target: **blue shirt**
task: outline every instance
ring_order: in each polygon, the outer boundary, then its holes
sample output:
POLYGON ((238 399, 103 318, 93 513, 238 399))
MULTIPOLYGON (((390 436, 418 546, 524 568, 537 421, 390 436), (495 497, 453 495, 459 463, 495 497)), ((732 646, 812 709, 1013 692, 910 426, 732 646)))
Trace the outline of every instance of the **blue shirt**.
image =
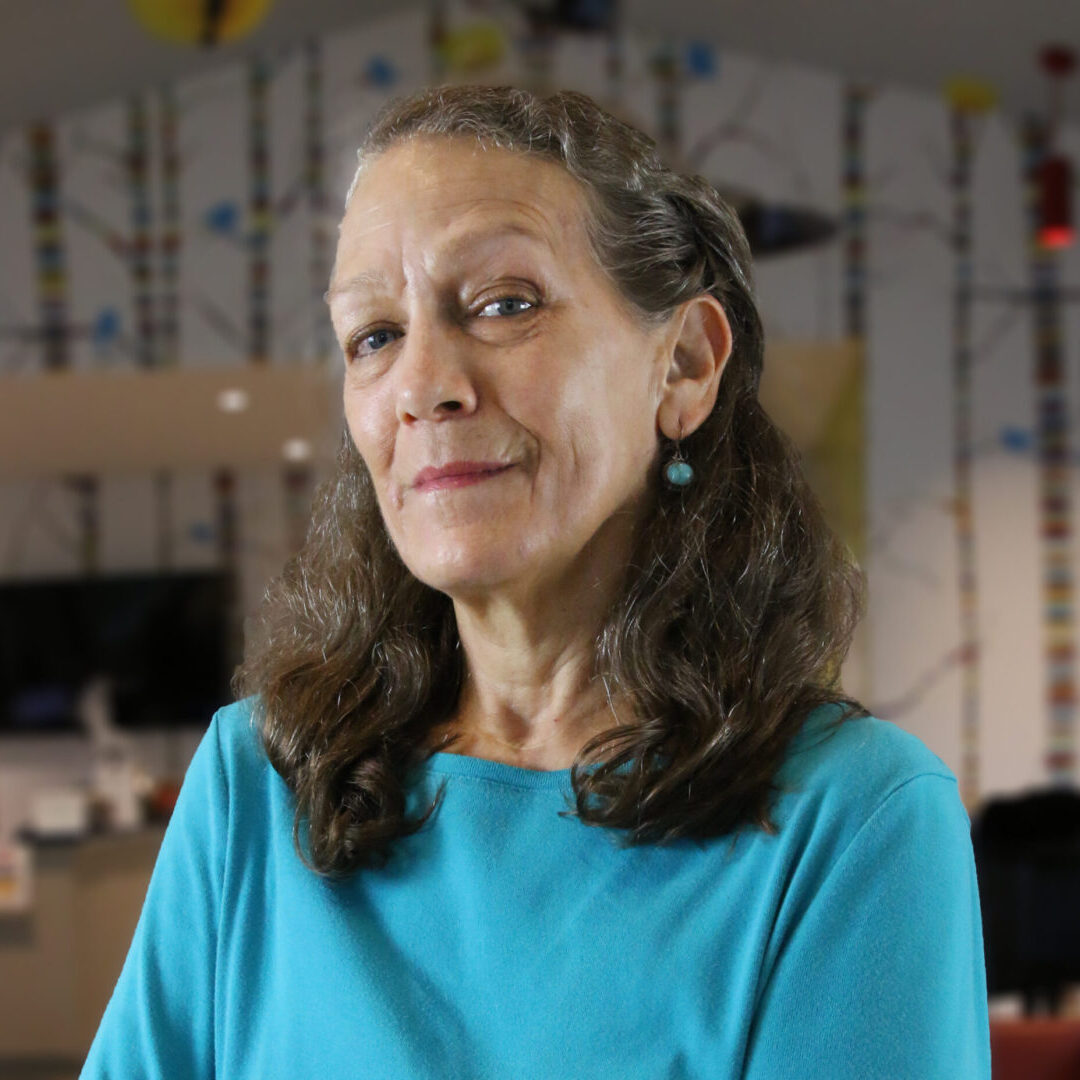
POLYGON ((439 753, 416 772, 409 789, 410 811, 426 804, 445 780, 445 803, 422 831, 404 840, 387 867, 331 884, 303 866, 292 845, 293 798, 260 749, 249 699, 217 712, 193 760, 160 852, 131 949, 81 1076, 88 1078, 363 1078, 369 1080, 556 1078, 775 1080, 821 1076, 833 1080, 989 1080, 989 1038, 981 926, 968 820, 951 771, 916 738, 877 718, 850 720, 829 736, 820 727, 834 707, 817 710, 794 741, 777 778, 786 790, 775 804, 776 837, 752 828, 717 840, 619 850, 613 832, 564 817, 570 770, 539 772, 454 754, 439 753))

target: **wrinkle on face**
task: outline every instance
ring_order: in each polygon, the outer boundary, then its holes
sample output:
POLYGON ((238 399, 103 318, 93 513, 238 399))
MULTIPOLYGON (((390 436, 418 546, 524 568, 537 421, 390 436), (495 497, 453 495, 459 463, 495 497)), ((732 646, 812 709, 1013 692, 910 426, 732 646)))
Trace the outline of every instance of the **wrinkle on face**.
MULTIPOLYGON (((337 295, 339 266, 363 257, 363 249, 372 238, 402 225, 397 212, 403 199, 416 207, 409 234, 425 234, 434 226, 444 232, 445 246, 452 246, 455 240, 467 239, 493 212, 504 218, 511 229, 515 218, 532 226, 530 232, 552 252, 565 250, 564 237, 583 233, 587 209, 584 192, 576 189, 568 200, 565 186, 553 180, 568 178, 559 166, 540 158, 530 163, 531 195, 527 201, 504 193, 487 194, 491 187, 490 152, 462 138, 417 138, 384 152, 372 162, 365 178, 369 182, 380 159, 394 154, 397 180, 393 197, 370 198, 370 183, 361 182, 356 188, 365 190, 365 198, 357 200, 355 190, 342 221, 339 244, 329 296, 337 295), (431 150, 449 146, 473 151, 455 181, 459 191, 448 190, 446 178, 437 165, 426 165, 432 158, 431 150)), ((430 249, 421 268, 429 273, 434 265, 449 254, 430 249)))
POLYGON ((343 343, 381 320, 393 328, 396 343, 376 362, 345 367, 346 415, 354 440, 372 475, 389 532, 410 569, 429 584, 446 591, 530 576, 537 581, 581 559, 600 565, 624 547, 620 538, 632 526, 656 443, 656 407, 663 381, 660 336, 635 319, 597 260, 587 232, 588 201, 580 184, 555 162, 510 151, 480 151, 463 139, 416 139, 385 151, 369 165, 353 193, 344 221, 328 299, 336 331, 343 343), (454 378, 467 378, 477 404, 473 412, 402 422, 395 418, 407 386, 430 362, 434 379, 452 367, 454 378), (421 467, 474 459, 516 461, 515 477, 470 491, 416 495, 409 481, 421 467), (539 303, 530 316, 476 318, 477 305, 517 279, 536 287, 539 303))

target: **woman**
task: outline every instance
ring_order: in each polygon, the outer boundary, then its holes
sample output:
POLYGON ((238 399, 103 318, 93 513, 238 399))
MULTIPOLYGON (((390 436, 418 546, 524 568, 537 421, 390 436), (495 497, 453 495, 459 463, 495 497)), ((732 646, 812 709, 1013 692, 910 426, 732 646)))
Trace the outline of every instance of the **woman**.
POLYGON ((824 523, 791 446, 757 403, 763 344, 745 239, 734 216, 705 182, 666 170, 649 140, 571 92, 543 100, 508 88, 430 90, 388 107, 366 138, 346 208, 327 301, 344 357, 345 441, 336 478, 321 492, 307 544, 269 593, 237 686, 248 698, 217 713, 192 765, 163 846, 132 949, 86 1065, 84 1076, 441 1078, 445 1077, 974 1078, 990 1076, 982 939, 967 819, 951 772, 916 739, 872 717, 839 690, 836 677, 860 609, 860 573, 824 523))

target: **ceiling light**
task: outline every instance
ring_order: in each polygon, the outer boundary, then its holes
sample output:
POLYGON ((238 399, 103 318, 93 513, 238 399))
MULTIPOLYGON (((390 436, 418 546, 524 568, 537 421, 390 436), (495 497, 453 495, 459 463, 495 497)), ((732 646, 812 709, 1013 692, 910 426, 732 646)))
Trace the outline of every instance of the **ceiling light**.
POLYGON ((301 438, 292 438, 285 442, 282 449, 283 455, 286 460, 293 462, 304 462, 309 460, 312 455, 312 448, 311 444, 308 440, 301 438))
POLYGON ((217 405, 220 410, 229 413, 238 413, 247 409, 250 403, 250 394, 242 388, 230 388, 220 391, 217 397, 217 405))

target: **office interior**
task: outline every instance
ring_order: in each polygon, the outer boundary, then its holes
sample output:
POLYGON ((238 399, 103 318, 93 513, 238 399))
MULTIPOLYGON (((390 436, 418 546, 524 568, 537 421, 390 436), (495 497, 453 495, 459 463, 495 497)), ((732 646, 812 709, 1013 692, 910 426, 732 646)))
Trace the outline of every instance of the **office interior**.
POLYGON ((875 714, 917 735, 955 773, 973 828, 990 962, 990 1013, 1002 1048, 994 1076, 1080 1075, 1080 777, 1075 598, 1080 497, 1080 244, 1075 233, 1076 169, 1080 162, 1080 9, 1053 2, 923 0, 892 6, 794 0, 626 2, 251 0, 223 5, 214 25, 179 3, 53 0, 0 11, 0 815, 0 1076, 76 1076, 123 960, 170 808, 213 710, 229 700, 229 674, 243 651, 244 620, 305 535, 313 493, 332 468, 342 435, 341 359, 323 303, 340 213, 363 130, 388 99, 437 82, 477 82, 582 90, 652 134, 670 160, 710 180, 738 209, 754 248, 757 295, 768 335, 761 401, 796 444, 827 515, 866 573, 869 603, 842 673, 843 688, 875 714), (1035 1072, 1046 1054, 1071 1072, 1035 1072))

